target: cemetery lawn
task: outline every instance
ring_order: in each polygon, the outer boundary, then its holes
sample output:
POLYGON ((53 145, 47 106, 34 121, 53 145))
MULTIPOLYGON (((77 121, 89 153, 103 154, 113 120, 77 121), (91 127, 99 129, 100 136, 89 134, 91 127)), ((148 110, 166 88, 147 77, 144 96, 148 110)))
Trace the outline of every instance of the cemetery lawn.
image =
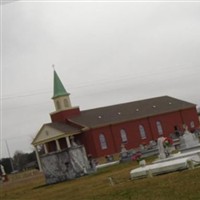
POLYGON ((187 170, 144 179, 134 180, 130 180, 130 176, 129 173, 132 169, 137 167, 137 162, 136 162, 123 163, 105 168, 100 170, 96 173, 73 180, 51 185, 45 185, 45 180, 41 172, 31 171, 17 174, 13 174, 9 176, 10 181, 5 183, 1 184, 1 188, 0 199, 5 200, 63 200, 67 199, 72 200, 176 200, 200 200, 200 166, 192 170, 187 170), (112 186, 109 181, 108 177, 112 177, 114 181, 114 185, 112 186))

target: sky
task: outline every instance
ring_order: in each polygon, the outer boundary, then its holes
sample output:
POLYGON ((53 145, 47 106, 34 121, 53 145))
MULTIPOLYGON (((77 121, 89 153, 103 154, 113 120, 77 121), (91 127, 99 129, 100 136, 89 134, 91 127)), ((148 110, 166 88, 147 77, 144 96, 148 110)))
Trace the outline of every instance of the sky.
POLYGON ((1 8, 1 157, 13 156, 16 151, 31 152, 33 148, 31 142, 43 124, 50 122, 49 113, 55 111, 54 105, 51 98, 53 94, 53 65, 71 98, 72 106, 79 106, 83 110, 166 95, 190 102, 200 106, 199 77, 200 73, 200 1, 97 1, 41 1, 18 1, 3 1, 1 8))

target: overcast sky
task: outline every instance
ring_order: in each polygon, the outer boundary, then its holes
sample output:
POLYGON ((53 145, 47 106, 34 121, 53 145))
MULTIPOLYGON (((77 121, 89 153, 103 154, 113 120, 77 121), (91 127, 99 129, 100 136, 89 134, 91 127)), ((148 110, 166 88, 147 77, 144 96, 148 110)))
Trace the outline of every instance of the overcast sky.
POLYGON ((53 94, 53 73, 52 64, 54 64, 57 72, 70 96, 73 106, 80 106, 81 110, 121 103, 160 96, 167 95, 200 105, 200 2, 153 2, 149 1, 137 2, 105 2, 95 1, 91 2, 43 1, 14 1, 10 3, 4 3, 1 9, 2 58, 1 71, 1 98, 2 102, 1 111, 1 138, 2 156, 7 158, 9 148, 11 157, 16 150, 27 152, 32 152, 31 141, 43 124, 50 122, 49 114, 55 110, 51 98, 53 94), (6 149, 6 140, 8 145, 6 149))

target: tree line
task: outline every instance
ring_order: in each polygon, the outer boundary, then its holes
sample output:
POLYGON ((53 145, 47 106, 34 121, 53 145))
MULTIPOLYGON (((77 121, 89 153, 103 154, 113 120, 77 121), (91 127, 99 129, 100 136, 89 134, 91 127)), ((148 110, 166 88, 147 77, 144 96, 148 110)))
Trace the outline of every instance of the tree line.
POLYGON ((14 154, 13 158, 3 158, 0 160, 0 164, 4 166, 4 169, 7 174, 11 173, 12 172, 18 172, 23 171, 29 169, 38 168, 38 166, 35 152, 34 151, 30 153, 25 153, 21 151, 16 151, 14 154))

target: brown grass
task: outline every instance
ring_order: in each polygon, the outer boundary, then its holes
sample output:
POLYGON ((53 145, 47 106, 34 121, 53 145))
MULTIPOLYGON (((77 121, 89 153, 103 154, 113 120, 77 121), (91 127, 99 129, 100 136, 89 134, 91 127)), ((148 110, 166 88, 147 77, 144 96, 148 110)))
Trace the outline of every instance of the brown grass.
POLYGON ((135 180, 130 180, 129 174, 131 169, 137 167, 137 162, 130 162, 109 167, 98 171, 97 173, 79 178, 74 180, 46 186, 45 184, 45 180, 42 174, 38 172, 12 175, 9 182, 3 184, 1 188, 1 199, 8 200, 61 200, 65 199, 74 200, 173 200, 177 199, 184 200, 200 200, 200 168, 167 174, 150 178, 135 180), (115 183, 112 187, 107 177, 112 177, 115 183))

